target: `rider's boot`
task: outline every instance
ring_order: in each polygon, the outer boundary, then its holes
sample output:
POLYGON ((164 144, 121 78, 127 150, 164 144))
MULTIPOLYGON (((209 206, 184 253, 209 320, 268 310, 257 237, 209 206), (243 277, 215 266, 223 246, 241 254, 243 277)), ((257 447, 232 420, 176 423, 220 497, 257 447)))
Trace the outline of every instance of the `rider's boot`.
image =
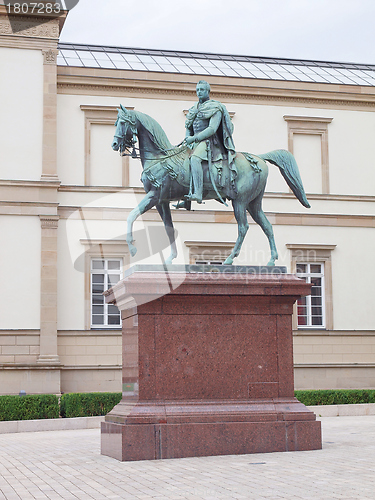
POLYGON ((193 201, 197 201, 198 203, 202 203, 203 191, 203 171, 202 166, 201 159, 193 155, 191 158, 191 169, 193 180, 193 190, 194 190, 192 194, 188 196, 188 200, 193 201))

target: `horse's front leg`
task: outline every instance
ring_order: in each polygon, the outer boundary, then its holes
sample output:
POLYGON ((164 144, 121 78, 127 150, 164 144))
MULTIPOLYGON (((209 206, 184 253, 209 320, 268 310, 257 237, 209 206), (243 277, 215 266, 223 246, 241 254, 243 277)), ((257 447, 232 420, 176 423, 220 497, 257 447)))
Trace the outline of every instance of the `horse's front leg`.
POLYGON ((238 225, 238 236, 234 247, 231 253, 225 261, 224 264, 227 265, 233 263, 233 259, 239 255, 243 242, 249 227, 248 221, 247 220, 246 205, 243 201, 234 200, 232 203, 236 220, 238 225))
POLYGON ((175 235, 172 218, 170 209, 169 202, 164 202, 156 207, 163 221, 170 243, 171 251, 170 256, 166 259, 165 264, 167 265, 171 264, 173 260, 177 257, 177 248, 175 240, 175 235))
POLYGON ((131 256, 135 256, 137 249, 135 245, 132 244, 134 243, 133 236, 133 225, 136 219, 141 215, 156 205, 158 198, 157 194, 153 189, 144 197, 137 207, 132 210, 129 215, 127 221, 127 235, 126 239, 129 249, 131 256))

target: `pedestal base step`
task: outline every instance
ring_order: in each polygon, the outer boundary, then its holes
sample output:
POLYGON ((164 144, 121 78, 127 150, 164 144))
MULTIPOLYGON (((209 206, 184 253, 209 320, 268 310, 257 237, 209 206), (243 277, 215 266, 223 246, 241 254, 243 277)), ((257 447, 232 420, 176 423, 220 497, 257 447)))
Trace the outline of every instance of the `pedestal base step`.
POLYGON ((137 403, 133 406, 122 402, 107 415, 106 420, 102 425, 102 454, 124 461, 236 454, 244 454, 321 449, 321 424, 315 420, 315 415, 294 398, 289 400, 246 402, 174 402, 147 402, 137 403))

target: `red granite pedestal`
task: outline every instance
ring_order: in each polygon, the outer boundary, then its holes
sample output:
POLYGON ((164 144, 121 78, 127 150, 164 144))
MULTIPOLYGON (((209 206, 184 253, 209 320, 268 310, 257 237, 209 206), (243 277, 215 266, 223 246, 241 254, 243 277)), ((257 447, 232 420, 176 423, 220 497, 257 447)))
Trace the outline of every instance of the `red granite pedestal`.
POLYGON ((122 281, 107 293, 106 301, 117 304, 122 312, 123 324, 123 399, 106 417, 101 430, 102 436, 101 453, 122 461, 216 455, 321 449, 321 427, 314 414, 294 397, 292 326, 292 307, 298 297, 310 294, 310 285, 292 275, 282 273, 283 268, 274 268, 274 272, 255 268, 222 266, 221 272, 199 272, 196 266, 170 266, 167 273, 148 266, 146 270, 133 269, 122 281))

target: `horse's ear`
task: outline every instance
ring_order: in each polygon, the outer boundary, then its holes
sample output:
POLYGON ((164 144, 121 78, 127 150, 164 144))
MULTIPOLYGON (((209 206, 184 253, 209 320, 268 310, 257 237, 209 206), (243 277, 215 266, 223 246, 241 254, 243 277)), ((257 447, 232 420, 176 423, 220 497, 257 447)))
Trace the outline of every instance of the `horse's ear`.
POLYGON ((127 113, 126 107, 125 109, 122 105, 121 103, 120 106, 121 110, 125 113, 127 113))

